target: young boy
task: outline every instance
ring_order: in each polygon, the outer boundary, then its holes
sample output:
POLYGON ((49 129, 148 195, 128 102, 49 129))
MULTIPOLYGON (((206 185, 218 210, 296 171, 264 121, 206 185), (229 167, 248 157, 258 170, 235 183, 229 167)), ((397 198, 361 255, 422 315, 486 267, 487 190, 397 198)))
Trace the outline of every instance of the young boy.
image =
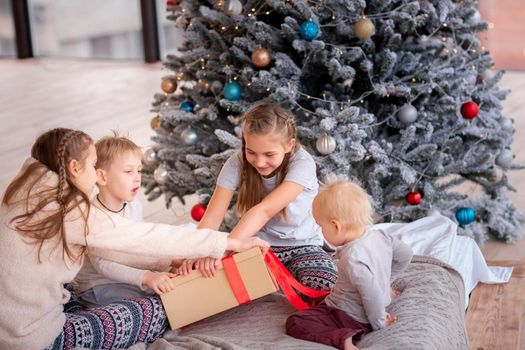
MULTIPOLYGON (((142 158, 142 150, 128 138, 116 136, 104 137, 96 143, 97 158, 96 169, 99 192, 92 200, 92 204, 103 209, 110 215, 121 215, 134 221, 142 221, 142 206, 136 198, 141 184, 142 158)), ((88 250, 87 256, 85 256, 83 266, 73 283, 74 287, 83 303, 89 307, 105 306, 115 301, 128 298, 168 292, 173 289, 170 278, 177 275, 167 272, 156 272, 126 266, 91 255, 88 250)), ((156 271, 169 271, 171 261, 158 261, 152 260, 148 267, 154 266, 156 271)))
POLYGON ((313 215, 327 241, 337 247, 338 271, 339 277, 331 292, 320 305, 314 308, 296 312, 287 319, 286 326, 287 334, 296 338, 322 343, 342 349, 358 349, 352 343, 368 332, 392 325, 397 320, 385 311, 391 300, 390 283, 396 276, 406 268, 413 255, 411 248, 402 242, 369 225, 371 223, 372 209, 367 193, 357 184, 342 180, 333 180, 324 186, 315 198, 312 205, 313 215))

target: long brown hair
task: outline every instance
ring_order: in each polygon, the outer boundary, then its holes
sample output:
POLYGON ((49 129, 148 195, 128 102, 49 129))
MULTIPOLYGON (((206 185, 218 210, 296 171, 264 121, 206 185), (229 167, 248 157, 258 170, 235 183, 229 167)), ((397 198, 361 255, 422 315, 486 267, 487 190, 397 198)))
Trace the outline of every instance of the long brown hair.
POLYGON ((82 216, 85 221, 84 236, 88 234, 87 218, 90 208, 90 202, 88 197, 74 186, 70 179, 71 175, 68 168, 69 162, 74 159, 84 166, 88 153, 88 146, 94 143, 90 136, 81 131, 62 128, 55 128, 39 136, 33 145, 31 151, 31 156, 38 161, 32 163, 9 184, 2 199, 2 204, 7 206, 23 200, 25 213, 13 217, 10 221, 18 233, 30 239, 32 243, 39 244, 38 255, 39 262, 42 246, 45 241, 58 237, 57 245, 62 242, 62 255, 64 259, 66 254, 72 261, 80 258, 86 249, 84 247, 79 256, 74 256, 67 243, 64 223, 66 214, 85 204, 86 210, 82 212, 82 216), (44 178, 49 171, 56 173, 58 177, 58 184, 49 186, 39 186, 38 192, 33 189, 44 178), (48 210, 54 207, 53 202, 59 203, 58 209, 48 210), (41 217, 44 207, 46 211, 46 216, 41 217))
MULTIPOLYGON (((296 131, 295 122, 292 114, 287 110, 277 105, 270 103, 261 103, 253 107, 246 112, 243 117, 242 128, 243 133, 242 146, 242 159, 241 176, 237 201, 237 212, 244 213, 262 201, 265 195, 263 184, 261 176, 253 166, 247 161, 246 154, 246 146, 244 135, 254 133, 258 135, 281 135, 283 144, 288 143, 291 139, 296 139, 296 131)), ((287 173, 290 156, 301 146, 296 142, 292 150, 285 154, 283 161, 278 170, 278 176, 277 185, 281 184, 287 173)), ((286 221, 286 215, 285 208, 284 207, 281 212, 286 221)))

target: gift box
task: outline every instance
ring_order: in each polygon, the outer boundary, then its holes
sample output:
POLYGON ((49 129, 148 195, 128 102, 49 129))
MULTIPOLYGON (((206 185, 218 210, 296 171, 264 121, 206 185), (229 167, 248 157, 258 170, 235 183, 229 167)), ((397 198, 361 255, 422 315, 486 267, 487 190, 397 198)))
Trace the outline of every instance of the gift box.
POLYGON ((217 269, 215 277, 209 278, 203 277, 200 271, 195 270, 186 276, 178 276, 172 279, 175 288, 171 292, 162 294, 161 299, 166 312, 172 329, 176 329, 266 295, 277 291, 278 287, 272 275, 266 265, 262 253, 259 248, 254 248, 245 252, 234 254, 233 256, 222 259, 217 269))

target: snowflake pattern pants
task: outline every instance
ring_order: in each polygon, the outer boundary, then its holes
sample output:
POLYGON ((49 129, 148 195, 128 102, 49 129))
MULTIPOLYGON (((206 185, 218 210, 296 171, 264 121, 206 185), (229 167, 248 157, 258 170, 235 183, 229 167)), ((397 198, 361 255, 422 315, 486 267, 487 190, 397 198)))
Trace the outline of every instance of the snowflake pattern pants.
POLYGON ((46 350, 86 348, 93 349, 116 349, 127 348, 138 342, 151 343, 161 336, 167 327, 167 318, 159 297, 141 297, 123 300, 98 308, 83 308, 72 295, 72 300, 65 305, 66 321, 61 334, 55 340, 46 350))

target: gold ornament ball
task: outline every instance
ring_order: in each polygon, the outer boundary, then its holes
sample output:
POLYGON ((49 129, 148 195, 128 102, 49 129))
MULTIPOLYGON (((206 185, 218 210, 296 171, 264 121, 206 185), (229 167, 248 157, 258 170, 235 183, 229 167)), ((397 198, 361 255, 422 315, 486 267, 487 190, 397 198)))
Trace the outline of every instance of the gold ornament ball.
POLYGON ((269 51, 267 49, 263 48, 257 48, 252 54, 251 58, 254 65, 260 68, 263 68, 269 65, 271 61, 271 55, 269 51))
POLYGON ((357 37, 362 40, 365 40, 369 38, 375 34, 375 26, 373 22, 369 19, 367 18, 362 18, 356 22, 354 30, 355 32, 356 37, 357 37))
POLYGON ((153 117, 150 122, 150 125, 153 130, 157 129, 160 124, 160 116, 156 115, 158 116, 153 117))
POLYGON ((165 93, 169 94, 174 93, 177 88, 177 83, 176 78, 172 77, 165 77, 164 79, 163 77, 161 84, 161 88, 165 93))

